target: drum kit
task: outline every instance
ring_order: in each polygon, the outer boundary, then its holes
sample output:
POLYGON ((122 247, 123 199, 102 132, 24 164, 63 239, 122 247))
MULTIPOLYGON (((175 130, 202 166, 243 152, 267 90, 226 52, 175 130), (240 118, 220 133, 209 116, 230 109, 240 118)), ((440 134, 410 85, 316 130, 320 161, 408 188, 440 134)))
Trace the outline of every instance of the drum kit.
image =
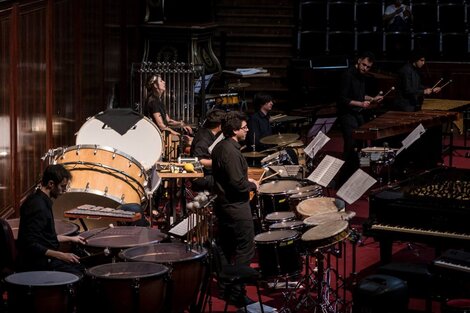
POLYGON ((255 245, 257 250, 261 275, 264 279, 271 280, 287 289, 284 293, 285 301, 284 305, 280 312, 301 312, 305 311, 326 312, 340 312, 339 306, 345 305, 346 299, 340 298, 339 288, 345 288, 344 283, 346 273, 340 274, 339 257, 346 264, 345 240, 349 237, 352 232, 349 227, 349 221, 355 216, 355 212, 345 211, 343 203, 334 198, 322 196, 321 187, 314 185, 305 185, 296 181, 276 181, 265 184, 265 188, 260 188, 260 193, 263 198, 262 205, 264 231, 255 236, 255 245), (338 261, 332 262, 331 257, 336 257, 338 261), (333 276, 337 281, 332 282, 333 276))

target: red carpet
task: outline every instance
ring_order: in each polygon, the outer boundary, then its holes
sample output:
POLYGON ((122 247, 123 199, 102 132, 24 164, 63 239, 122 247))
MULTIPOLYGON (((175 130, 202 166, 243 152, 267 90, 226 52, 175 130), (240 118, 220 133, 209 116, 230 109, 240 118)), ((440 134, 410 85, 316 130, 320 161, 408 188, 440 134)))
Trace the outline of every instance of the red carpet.
MULTIPOLYGON (((356 262, 357 281, 368 275, 376 273, 379 263, 379 254, 378 243, 371 238, 363 237, 357 245, 355 262, 356 262)), ((416 244, 404 242, 395 242, 393 248, 393 261, 399 262, 422 263, 428 263, 434 259, 434 253, 433 249, 422 244, 416 244)), ((344 242, 346 249, 343 253, 341 258, 338 258, 339 263, 337 267, 343 277, 348 277, 346 288, 339 288, 343 294, 339 296, 351 302, 351 288, 350 284, 353 280, 353 260, 352 249, 353 245, 348 238, 344 242), (345 266, 341 265, 345 262, 345 266)), ((350 222, 351 229, 355 229, 360 233, 362 229, 362 224, 368 217, 368 201, 366 196, 351 205, 346 206, 346 210, 353 211, 357 214, 350 222)), ((262 285, 262 298, 265 305, 279 309, 287 303, 283 290, 270 288, 265 284, 262 285)), ((342 139, 334 130, 328 134, 332 138, 328 144, 323 148, 323 152, 336 156, 340 156, 339 152, 342 148, 342 139)), ((453 152, 452 166, 460 168, 470 168, 470 158, 466 157, 467 150, 457 150, 453 152)), ((210 307, 206 306, 205 312, 223 312, 224 302, 218 298, 216 290, 213 290, 213 294, 210 307)), ((425 299, 410 298, 409 305, 409 312, 425 312, 425 299)), ((253 301, 257 299, 255 287, 247 286, 248 295, 253 301)), ((432 301, 432 312, 440 313, 440 303, 437 301, 432 301)), ((460 134, 455 140, 455 145, 463 146, 463 138, 460 134)), ((237 308, 230 305, 228 309, 229 312, 236 312, 237 308)), ((449 165, 449 156, 445 156, 444 161, 444 165, 449 165)), ((300 312, 314 312, 311 307, 300 312)), ((257 267, 258 263, 253 263, 251 267, 257 267)), ((335 265, 336 258, 332 258, 333 265, 335 265)), ((296 303, 294 298, 289 304, 296 303)), ((338 309, 339 312, 345 306, 341 306, 338 309)), ((334 195, 333 191, 330 191, 330 195, 334 195)), ((334 280, 330 285, 335 285, 334 280)))

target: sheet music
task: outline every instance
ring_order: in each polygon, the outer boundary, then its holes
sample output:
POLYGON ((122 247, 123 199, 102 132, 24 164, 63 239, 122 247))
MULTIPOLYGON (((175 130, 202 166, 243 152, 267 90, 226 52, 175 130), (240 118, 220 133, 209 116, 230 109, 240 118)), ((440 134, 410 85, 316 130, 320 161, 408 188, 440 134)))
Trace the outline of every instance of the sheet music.
POLYGON ((310 138, 316 135, 318 132, 323 131, 325 134, 329 132, 337 118, 333 117, 334 118, 318 118, 315 122, 314 124, 309 131, 307 137, 310 138))
POLYGON ((325 135, 322 131, 319 131, 317 135, 315 137, 304 150, 304 151, 307 155, 313 159, 318 152, 330 139, 329 137, 325 135))
POLYGON ((327 187, 344 163, 344 161, 333 157, 328 155, 326 155, 317 167, 307 178, 307 179, 320 185, 324 187, 327 187))
POLYGON ((376 180, 361 169, 358 169, 341 187, 337 192, 337 196, 341 198, 349 204, 351 204, 360 198, 372 185, 376 183, 376 180))
POLYGON ((220 134, 218 138, 216 138, 216 139, 212 145, 211 146, 210 145, 208 149, 209 153, 212 153, 213 148, 215 147, 217 143, 218 143, 224 138, 223 134, 220 134))
POLYGON ((197 224, 197 218, 195 213, 193 213, 188 217, 187 217, 182 221, 176 225, 176 226, 169 230, 169 233, 176 236, 182 237, 186 235, 188 231, 195 227, 197 224), (188 229, 189 218, 191 218, 192 223, 191 224, 192 228, 188 229))
POLYGON ((400 154, 403 150, 408 148, 412 144, 421 137, 421 135, 425 133, 425 130, 422 124, 420 124, 402 141, 402 145, 404 145, 397 151, 396 155, 400 154))
MULTIPOLYGON (((202 77, 196 79, 194 83, 194 93, 199 93, 201 89, 202 85, 202 77)), ((208 74, 204 76, 204 85, 206 89, 208 85, 214 74, 208 74)))

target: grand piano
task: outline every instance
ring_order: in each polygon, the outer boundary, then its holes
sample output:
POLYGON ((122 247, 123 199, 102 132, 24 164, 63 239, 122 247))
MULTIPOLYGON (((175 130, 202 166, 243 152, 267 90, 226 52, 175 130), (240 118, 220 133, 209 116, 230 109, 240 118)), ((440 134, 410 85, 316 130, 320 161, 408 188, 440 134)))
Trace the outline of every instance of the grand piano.
POLYGON ((393 241, 404 241, 425 243, 435 248, 438 253, 448 248, 470 248, 470 228, 468 223, 470 215, 470 170, 447 167, 437 167, 410 178, 390 187, 371 194, 369 198, 369 216, 364 225, 363 234, 379 241, 381 261, 385 263, 391 261, 392 245, 393 241))

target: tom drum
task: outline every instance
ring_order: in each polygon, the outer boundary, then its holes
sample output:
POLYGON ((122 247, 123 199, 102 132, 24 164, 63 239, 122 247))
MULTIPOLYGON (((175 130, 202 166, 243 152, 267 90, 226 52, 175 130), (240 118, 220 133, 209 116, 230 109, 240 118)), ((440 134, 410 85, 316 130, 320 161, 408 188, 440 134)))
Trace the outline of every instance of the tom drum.
POLYGON ((270 213, 280 211, 289 211, 290 208, 288 199, 290 195, 289 191, 294 190, 298 187, 302 186, 301 182, 296 180, 276 180, 278 181, 273 181, 260 185, 258 191, 262 212, 265 216, 270 213))

